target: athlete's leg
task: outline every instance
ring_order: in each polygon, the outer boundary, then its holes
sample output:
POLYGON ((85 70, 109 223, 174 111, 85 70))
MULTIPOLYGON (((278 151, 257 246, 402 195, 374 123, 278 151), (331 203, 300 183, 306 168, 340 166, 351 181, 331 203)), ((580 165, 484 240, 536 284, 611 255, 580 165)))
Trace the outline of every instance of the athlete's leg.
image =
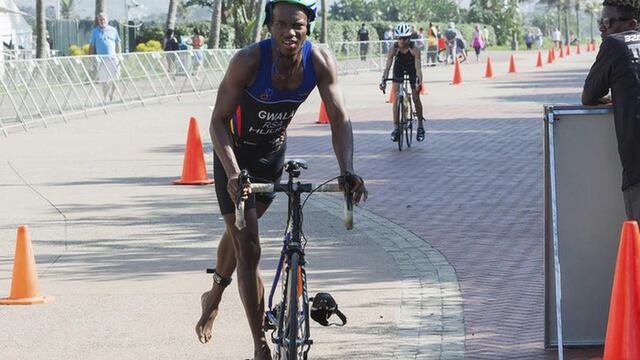
MULTIPOLYGON (((213 282, 211 290, 204 292, 201 297, 202 307, 202 314, 196 326, 196 332, 201 343, 206 343, 211 339, 213 323, 218 313, 218 307, 225 288, 213 282)), ((236 267, 236 259, 233 241, 229 232, 225 229, 218 247, 216 266, 216 272, 222 277, 226 279, 231 277, 236 267)), ((260 201, 256 201, 256 211, 259 219, 265 213, 270 204, 264 203, 260 201)))
POLYGON ((235 214, 231 214, 223 215, 227 228, 231 235, 236 256, 238 287, 252 334, 254 343, 255 359, 270 359, 270 353, 263 328, 264 306, 264 288, 259 273, 258 268, 261 252, 260 241, 259 243, 257 215, 256 209, 247 209, 245 213, 246 227, 242 230, 235 229, 235 214))
POLYGON ((423 121, 423 107, 422 105, 418 86, 415 86, 412 92, 412 97, 414 104, 418 121, 418 126, 416 134, 416 140, 420 141, 424 140, 425 134, 424 126, 423 121))
MULTIPOLYGON (((392 108, 393 108, 392 113, 393 118, 394 128, 391 135, 392 141, 397 141, 398 135, 397 127, 398 125, 399 120, 398 113, 398 105, 396 100, 394 100, 392 108)), ((392 86, 391 88, 392 94, 395 94, 394 99, 396 99, 397 99, 397 93, 399 84, 395 82, 392 82, 392 86)))

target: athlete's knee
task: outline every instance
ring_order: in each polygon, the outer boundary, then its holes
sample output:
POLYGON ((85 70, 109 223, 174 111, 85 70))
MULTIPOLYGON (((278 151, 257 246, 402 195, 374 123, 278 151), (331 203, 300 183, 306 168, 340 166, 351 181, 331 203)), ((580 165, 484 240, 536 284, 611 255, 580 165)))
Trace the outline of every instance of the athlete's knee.
POLYGON ((257 231, 251 231, 246 228, 242 231, 237 233, 234 237, 234 242, 236 253, 236 260, 239 267, 249 267, 253 268, 257 267, 261 253, 261 248, 257 231))

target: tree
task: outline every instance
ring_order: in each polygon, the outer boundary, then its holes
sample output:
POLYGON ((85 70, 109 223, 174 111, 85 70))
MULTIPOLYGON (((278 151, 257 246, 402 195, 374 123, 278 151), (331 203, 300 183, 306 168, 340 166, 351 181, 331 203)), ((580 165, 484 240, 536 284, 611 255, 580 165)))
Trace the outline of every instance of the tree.
POLYGON ((585 10, 590 16, 590 34, 591 40, 593 43, 594 39, 594 28, 595 18, 599 13, 601 10, 601 2, 598 0, 589 0, 585 5, 585 10))
POLYGON ((169 5, 166 23, 165 29, 175 29, 176 17, 177 11, 177 7, 178 3, 177 0, 169 0, 169 5))
POLYGON ((64 20, 65 19, 71 19, 73 16, 75 5, 75 0, 62 0, 61 3, 61 14, 64 20))
POLYGON ((208 45, 209 48, 219 48, 220 38, 221 19, 222 9, 222 0, 213 0, 213 7, 211 23, 211 28, 209 36, 208 45))
POLYGON ((321 0, 321 6, 322 10, 321 21, 322 21, 321 25, 320 42, 322 43, 326 43, 327 41, 327 12, 328 14, 327 4, 326 0, 321 0))
POLYGON ((95 12, 94 21, 96 20, 98 15, 102 13, 105 13, 106 15, 106 4, 107 0, 96 0, 95 3, 95 12))
POLYGON ((252 42, 256 42, 260 41, 262 27, 263 23, 262 19, 265 6, 265 0, 259 0, 255 2, 254 19, 252 35, 252 42))
POLYGON ((36 58, 44 58, 48 57, 48 45, 46 41, 46 25, 45 8, 42 0, 36 0, 36 58))

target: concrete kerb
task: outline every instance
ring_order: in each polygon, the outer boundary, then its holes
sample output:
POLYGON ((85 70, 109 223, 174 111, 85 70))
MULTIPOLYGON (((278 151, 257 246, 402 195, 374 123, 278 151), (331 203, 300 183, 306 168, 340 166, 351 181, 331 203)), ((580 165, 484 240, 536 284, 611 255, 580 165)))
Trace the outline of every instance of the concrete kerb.
MULTIPOLYGON (((457 359, 464 358, 464 342, 465 338, 462 295, 455 271, 440 252, 419 237, 386 219, 361 208, 354 210, 354 225, 391 255, 396 263, 402 284, 401 306, 393 354, 394 358, 441 359, 457 359)), ((342 214, 342 201, 330 195, 322 195, 314 199, 314 205, 338 217, 342 214)))

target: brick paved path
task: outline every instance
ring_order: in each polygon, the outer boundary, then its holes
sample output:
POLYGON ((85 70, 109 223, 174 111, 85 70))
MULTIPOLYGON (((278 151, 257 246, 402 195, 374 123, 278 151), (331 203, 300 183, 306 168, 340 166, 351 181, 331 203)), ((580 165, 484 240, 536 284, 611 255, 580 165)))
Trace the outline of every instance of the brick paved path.
MULTIPOLYGON (((542 104, 547 103, 578 103, 582 84, 593 59, 592 55, 575 56, 536 72, 533 68, 535 54, 527 54, 521 64, 524 73, 499 75, 495 80, 481 80, 482 64, 462 67, 470 81, 461 86, 448 85, 449 73, 439 68, 426 74, 430 96, 426 96, 428 125, 426 143, 415 143, 411 150, 400 152, 389 140, 391 107, 382 103, 350 111, 356 139, 356 168, 368 181, 370 198, 365 207, 415 233, 442 253, 455 268, 462 288, 466 337, 465 346, 467 359, 536 359, 555 358, 555 351, 543 350, 543 209, 542 104)), ((301 116, 290 133, 289 156, 302 156, 309 159, 318 176, 328 168, 336 168, 327 141, 318 134, 317 125, 309 125, 314 116, 301 116)), ((366 96, 372 104, 372 93, 361 94, 365 86, 375 86, 379 75, 358 75, 359 89, 345 89, 346 98, 360 106, 366 96)), ((593 353, 582 351, 567 353, 569 358, 584 358, 593 353)), ((499 63, 494 69, 506 66, 499 63)))

